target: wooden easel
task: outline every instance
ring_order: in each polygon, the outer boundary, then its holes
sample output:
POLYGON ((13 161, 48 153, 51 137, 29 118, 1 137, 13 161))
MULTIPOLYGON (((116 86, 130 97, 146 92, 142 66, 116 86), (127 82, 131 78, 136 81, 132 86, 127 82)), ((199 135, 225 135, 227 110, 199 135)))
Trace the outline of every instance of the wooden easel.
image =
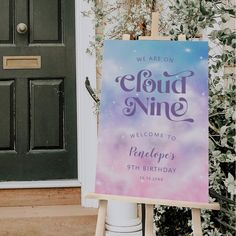
POLYGON ((201 209, 220 210, 220 206, 219 203, 200 203, 192 202, 178 201, 158 199, 141 198, 125 196, 107 195, 103 194, 89 193, 86 197, 91 199, 95 199, 99 200, 99 206, 97 222, 96 231, 95 236, 104 236, 105 228, 105 221, 106 217, 107 207, 108 200, 123 201, 133 203, 137 203, 145 204, 146 211, 145 226, 145 236, 153 236, 153 210, 155 205, 171 206, 180 207, 184 207, 191 208, 192 215, 193 231, 194 236, 202 236, 201 219, 201 209))
MULTIPOLYGON (((145 236, 153 236, 153 210, 155 205, 171 206, 176 207, 186 207, 191 209, 192 216, 193 232, 194 236, 202 236, 201 217, 201 209, 220 210, 220 206, 218 202, 212 203, 201 203, 195 202, 175 201, 171 200, 155 199, 141 198, 125 196, 107 195, 103 194, 89 193, 86 197, 91 199, 95 199, 99 200, 99 206, 97 222, 96 231, 95 236, 104 236, 105 230, 105 224, 107 209, 108 200, 125 201, 125 202, 145 204, 146 213, 145 222, 145 236)), ((153 12, 152 17, 151 36, 140 36, 138 40, 170 40, 170 37, 166 36, 160 36, 158 31, 159 13, 157 12, 153 12)), ((185 41, 187 36, 183 35, 179 35, 178 40, 181 41, 185 41)), ((123 40, 130 40, 130 35, 127 34, 123 35, 123 40)))

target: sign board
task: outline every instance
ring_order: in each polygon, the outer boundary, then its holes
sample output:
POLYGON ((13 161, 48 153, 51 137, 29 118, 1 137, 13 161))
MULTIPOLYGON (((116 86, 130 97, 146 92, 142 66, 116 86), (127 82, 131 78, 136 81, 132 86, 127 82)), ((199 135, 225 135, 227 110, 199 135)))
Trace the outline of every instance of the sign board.
POLYGON ((177 200, 195 202, 208 202, 208 46, 207 42, 150 41, 105 41, 104 51, 99 131, 98 152, 96 179, 96 193, 162 199, 177 200))

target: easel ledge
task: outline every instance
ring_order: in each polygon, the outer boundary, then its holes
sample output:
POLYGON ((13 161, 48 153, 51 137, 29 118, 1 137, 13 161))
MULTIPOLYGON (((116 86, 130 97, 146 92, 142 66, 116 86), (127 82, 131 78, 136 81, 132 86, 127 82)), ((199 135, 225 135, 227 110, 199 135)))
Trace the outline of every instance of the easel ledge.
POLYGON ((85 197, 90 199, 105 200, 111 200, 128 202, 132 203, 136 203, 154 205, 172 206, 175 207, 183 207, 200 209, 219 210, 220 210, 220 204, 215 202, 211 203, 192 202, 182 201, 167 200, 161 199, 144 198, 125 196, 112 195, 102 194, 92 193, 88 193, 85 197))

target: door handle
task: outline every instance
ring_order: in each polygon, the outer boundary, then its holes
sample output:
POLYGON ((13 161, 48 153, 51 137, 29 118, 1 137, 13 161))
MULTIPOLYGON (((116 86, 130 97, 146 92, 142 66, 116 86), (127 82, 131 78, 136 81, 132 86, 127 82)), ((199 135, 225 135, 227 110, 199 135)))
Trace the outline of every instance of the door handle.
POLYGON ((17 32, 20 34, 25 34, 28 30, 28 28, 26 24, 24 23, 19 23, 16 28, 17 32))

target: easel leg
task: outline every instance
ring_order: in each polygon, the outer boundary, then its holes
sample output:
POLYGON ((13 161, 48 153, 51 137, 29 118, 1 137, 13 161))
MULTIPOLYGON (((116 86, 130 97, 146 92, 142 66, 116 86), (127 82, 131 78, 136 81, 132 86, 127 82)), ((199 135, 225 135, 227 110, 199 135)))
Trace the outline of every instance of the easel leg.
POLYGON ((141 204, 142 214, 141 213, 142 217, 142 236, 145 236, 145 224, 146 212, 146 208, 145 204, 141 204))
POLYGON ((106 200, 100 200, 99 203, 98 215, 97 222, 96 231, 95 236, 104 236, 105 230, 105 221, 107 210, 107 205, 108 201, 106 200))
POLYGON ((146 204, 146 210, 145 225, 145 236, 153 236, 153 211, 154 205, 146 204))
POLYGON ((196 236, 202 236, 201 220, 201 214, 200 209, 191 208, 193 209, 191 209, 192 213, 192 219, 193 231, 193 235, 196 236))

